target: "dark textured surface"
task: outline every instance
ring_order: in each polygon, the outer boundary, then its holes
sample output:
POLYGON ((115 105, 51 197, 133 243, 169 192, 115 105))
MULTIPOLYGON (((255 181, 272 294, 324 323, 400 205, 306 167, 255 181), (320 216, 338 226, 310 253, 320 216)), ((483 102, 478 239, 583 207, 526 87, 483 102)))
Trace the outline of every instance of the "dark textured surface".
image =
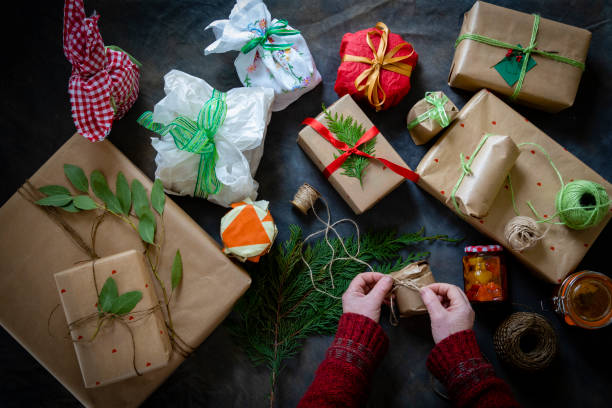
MULTIPOLYGON (((467 243, 489 242, 437 201, 407 181, 366 214, 356 217, 295 143, 302 118, 319 114, 321 103, 331 104, 337 98, 333 90, 342 34, 370 27, 380 20, 413 44, 420 58, 412 79, 413 90, 396 108, 376 114, 369 107, 364 110, 411 167, 415 167, 429 145, 415 147, 405 129, 405 114, 426 90, 443 90, 460 108, 472 94, 449 89, 446 80, 463 13, 471 7, 472 0, 453 1, 439 0, 421 1, 269 0, 267 4, 273 16, 288 19, 305 37, 324 80, 323 84, 271 118, 264 157, 256 177, 260 184, 260 197, 271 201, 281 240, 288 238, 288 224, 297 223, 308 232, 317 228, 312 219, 293 211, 288 202, 303 181, 314 185, 327 197, 335 218, 354 217, 363 229, 397 226, 402 231, 414 231, 424 226, 427 232, 465 237, 467 243)), ((1 103, 2 144, 0 160, 3 164, 0 203, 4 202, 73 132, 67 89, 70 68, 61 51, 62 1, 18 2, 5 11, 5 30, 16 22, 5 34, 1 103)), ((154 151, 149 142, 150 133, 136 125, 136 118, 163 97, 163 75, 173 67, 202 78, 221 91, 240 86, 233 64, 235 52, 204 57, 203 48, 214 40, 212 33, 202 30, 209 22, 229 16, 232 1, 90 0, 85 2, 88 14, 95 10, 102 15, 99 25, 106 44, 118 44, 143 62, 140 97, 127 116, 113 126, 110 140, 150 177, 154 175, 154 151)), ((582 27, 592 27, 593 37, 585 72, 574 108, 552 115, 517 106, 518 111, 607 179, 612 180, 611 68, 612 22, 596 25, 612 17, 612 4, 605 0, 507 0, 494 3, 582 27)), ((499 375, 507 380, 524 406, 608 406, 612 398, 610 360, 612 328, 590 331, 566 327, 552 312, 545 312, 561 338, 559 357, 548 371, 535 375, 517 374, 500 365, 492 349, 492 332, 510 310, 477 313, 476 331, 479 343, 499 375)), ((253 368, 243 353, 232 342, 226 328, 222 324, 146 403, 147 407, 182 406, 266 406, 269 383, 266 368, 253 368)), ((369 405, 423 407, 448 405, 431 391, 425 360, 433 344, 427 317, 406 318, 397 329, 389 326, 384 316, 382 324, 390 338, 390 349, 373 382, 369 405)), ((0 406, 78 406, 77 400, 4 331, 0 332, 0 406)), ((311 381, 331 337, 309 338, 302 352, 286 364, 278 389, 278 407, 295 406, 311 381)), ((550 298, 554 288, 531 275, 521 264, 509 260, 509 279, 512 301, 540 311, 540 300, 550 298)), ((420 247, 432 251, 430 262, 438 280, 461 284, 461 247, 440 243, 420 247)), ((211 203, 193 198, 175 199, 205 230, 218 239, 218 221, 226 210, 211 203)), ((608 226, 579 267, 610 273, 609 253, 612 232, 608 226)))

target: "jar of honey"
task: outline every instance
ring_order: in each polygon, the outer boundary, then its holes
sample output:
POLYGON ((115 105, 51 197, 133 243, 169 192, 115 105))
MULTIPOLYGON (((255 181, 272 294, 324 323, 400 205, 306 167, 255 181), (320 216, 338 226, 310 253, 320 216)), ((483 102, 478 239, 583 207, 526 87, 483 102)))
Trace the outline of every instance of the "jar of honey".
POLYGON ((553 299, 555 311, 563 316, 566 323, 571 325, 589 329, 595 329, 607 326, 612 322, 612 279, 602 273, 590 271, 581 271, 568 276, 563 282, 559 288, 557 294, 553 299))
POLYGON ((499 302, 507 300, 507 286, 506 269, 503 257, 503 248, 499 245, 485 245, 481 246, 471 246, 465 247, 465 254, 463 261, 464 291, 471 302, 499 302))

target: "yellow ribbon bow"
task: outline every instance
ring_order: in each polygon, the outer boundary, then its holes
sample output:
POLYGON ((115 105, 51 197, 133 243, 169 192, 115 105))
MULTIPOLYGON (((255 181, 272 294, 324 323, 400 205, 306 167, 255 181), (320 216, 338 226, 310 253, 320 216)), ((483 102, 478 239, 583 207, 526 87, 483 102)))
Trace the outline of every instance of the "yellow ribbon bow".
POLYGON ((366 35, 366 40, 372 51, 374 58, 370 59, 366 57, 351 55, 344 55, 341 61, 348 61, 365 63, 371 65, 368 69, 364 70, 355 80, 355 86, 358 91, 363 91, 367 89, 366 94, 371 105, 375 107, 376 111, 381 110, 386 99, 386 95, 380 83, 380 70, 383 69, 398 73, 410 77, 412 69, 411 65, 399 62, 410 57, 414 54, 414 48, 409 55, 393 57, 402 47, 410 45, 406 42, 401 43, 385 54, 387 47, 389 31, 388 27, 382 22, 378 22, 375 27, 383 32, 375 30, 369 31, 366 35), (377 51, 374 46, 369 34, 376 34, 380 36, 380 41, 377 51), (378 96, 382 94, 382 99, 378 96))

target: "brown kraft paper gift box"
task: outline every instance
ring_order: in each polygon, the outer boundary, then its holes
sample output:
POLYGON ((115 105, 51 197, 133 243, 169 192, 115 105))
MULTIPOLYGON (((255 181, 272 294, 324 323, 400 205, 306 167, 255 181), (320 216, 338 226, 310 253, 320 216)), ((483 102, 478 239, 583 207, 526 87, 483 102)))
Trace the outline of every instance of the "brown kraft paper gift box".
MULTIPOLYGON (((421 145, 426 143, 438 134, 443 128, 437 120, 429 118, 421 122, 413 128, 409 130, 410 135, 416 145, 421 145)), ((418 116, 427 112, 433 108, 433 106, 423 98, 416 103, 410 110, 407 116, 407 124, 409 124, 418 117, 418 116)), ((444 105, 444 110, 450 122, 452 122, 458 113, 458 110, 454 103, 449 98, 444 105)), ((442 91, 435 91, 431 93, 440 99, 446 96, 442 91)))
MULTIPOLYGON (((395 283, 396 288, 394 292, 396 297, 397 306, 401 317, 408 317, 414 315, 427 313, 427 309, 422 300, 419 292, 411 288, 399 285, 395 283)), ((413 284, 420 288, 436 282, 428 263, 424 261, 419 262, 413 263, 398 271, 393 272, 389 275, 396 281, 400 281, 408 280, 413 284)))
POLYGON ((167 365, 172 349, 166 329, 163 313, 158 305, 158 299, 152 284, 152 278, 146 266, 143 254, 134 250, 130 250, 125 252, 82 264, 54 275, 59 295, 68 322, 73 323, 70 333, 86 388, 103 386, 159 368, 167 365), (100 291, 109 277, 114 279, 120 295, 132 291, 141 291, 142 298, 130 313, 104 322, 97 334, 98 319, 96 283, 100 291), (94 283, 94 272, 97 279, 94 283))
MULTIPOLYGON (((535 108, 551 112, 558 112, 573 105, 582 74, 582 69, 536 54, 531 54, 537 65, 526 73, 523 84, 517 99, 519 103, 535 108)), ((486 88, 509 97, 514 91, 514 87, 510 87, 493 67, 506 56, 507 49, 482 43, 469 39, 464 39, 457 45, 450 71, 448 82, 450 86, 473 91, 486 88)), ((533 15, 478 1, 465 15, 459 35, 470 33, 482 35, 496 40, 524 47, 529 46, 534 20, 533 15)), ((539 28, 536 39, 538 49, 554 53, 585 64, 592 34, 587 30, 571 26, 540 17, 539 28)))
MULTIPOLYGON (((361 214, 373 206, 385 196, 396 188, 404 181, 403 177, 386 168, 383 164, 375 160, 370 160, 364 171, 361 186, 358 179, 342 175, 343 170, 340 168, 331 175, 328 180, 356 214, 361 214)), ((297 143, 315 164, 319 170, 323 171, 339 154, 339 150, 310 127, 306 126, 299 132, 297 143)), ((374 125, 349 95, 345 95, 327 109, 333 114, 337 113, 345 117, 349 116, 364 127, 366 131, 374 125)), ((383 158, 403 167, 408 168, 406 164, 380 132, 376 137, 375 151, 373 156, 383 158)), ((322 111, 315 119, 327 127, 327 122, 322 111)))
MULTIPOLYGON (((612 195, 612 185, 498 98, 486 90, 482 90, 469 100, 455 120, 423 158, 416 169, 420 176, 418 185, 444 203, 455 213, 450 195, 462 172, 459 154, 471 155, 483 136, 488 133, 509 136, 518 145, 522 143, 537 143, 548 152, 566 182, 583 179, 599 183, 612 195)), ((532 248, 519 252, 509 249, 504 237, 504 227, 516 215, 513 209, 510 190, 506 183, 494 200, 486 217, 480 219, 467 216, 461 217, 481 232, 503 245, 526 265, 549 282, 558 283, 569 273, 574 270, 610 219, 610 213, 599 225, 583 230, 574 230, 562 225, 552 224, 545 237, 532 248)), ((542 217, 552 217, 555 213, 555 197, 561 186, 558 178, 544 154, 536 147, 527 145, 519 148, 521 152, 510 172, 518 208, 521 215, 535 217, 525 202, 529 199, 542 217)))
MULTIPOLYGON (((49 333, 68 333, 67 321, 62 313, 55 313, 47 324, 50 314, 60 301, 53 274, 90 259, 45 212, 17 192, 0 209, 0 254, 3 265, 0 282, 6 293, 0 298, 0 324, 47 369, 84 405, 90 407, 135 407, 141 404, 185 359, 173 351, 167 366, 105 387, 86 389, 82 377, 71 340, 63 335, 50 336, 49 333)), ((236 301, 250 286, 250 277, 223 254, 216 242, 170 199, 166 197, 166 205, 164 213, 165 235, 159 270, 169 288, 170 271, 176 250, 180 248, 183 264, 183 280, 172 297, 171 306, 175 330, 191 347, 196 347, 217 327, 230 311, 236 301)), ((102 171, 109 180, 109 185, 114 186, 118 171, 122 171, 130 184, 133 179, 139 179, 149 193, 152 186, 151 181, 108 141, 92 143, 76 133, 28 180, 36 187, 53 184, 70 185, 63 172, 63 164, 68 163, 82 167, 88 175, 95 169, 102 171)), ((137 234, 116 217, 105 217, 97 232, 96 251, 101 258, 131 249, 142 251, 143 247, 137 234)), ((88 242, 95 213, 62 214, 64 219, 88 242)))

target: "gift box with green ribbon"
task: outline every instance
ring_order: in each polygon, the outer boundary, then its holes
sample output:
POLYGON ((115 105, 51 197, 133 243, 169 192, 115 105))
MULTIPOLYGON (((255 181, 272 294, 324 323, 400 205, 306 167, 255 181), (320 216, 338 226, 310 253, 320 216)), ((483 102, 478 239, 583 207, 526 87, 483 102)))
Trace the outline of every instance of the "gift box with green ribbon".
POLYGON ((407 128, 415 144, 420 145, 425 144, 451 123, 458 113, 458 109, 450 99, 442 92, 427 92, 423 98, 412 107, 407 116, 407 128))
POLYGON ((571 26, 543 18, 536 14, 528 14, 482 2, 477 1, 470 11, 466 13, 460 33, 455 43, 456 49, 449 76, 449 86, 475 91, 483 88, 487 88, 522 104, 550 112, 558 112, 573 105, 581 78, 592 34, 587 30, 571 26))

